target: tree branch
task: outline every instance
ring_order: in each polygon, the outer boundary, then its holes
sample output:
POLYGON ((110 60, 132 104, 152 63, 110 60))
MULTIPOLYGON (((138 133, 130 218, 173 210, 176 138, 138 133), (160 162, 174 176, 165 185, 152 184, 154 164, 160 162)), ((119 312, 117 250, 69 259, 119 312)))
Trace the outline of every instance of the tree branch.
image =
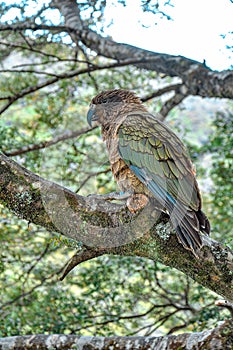
POLYGON ((163 117, 159 120, 164 120, 165 118, 168 114, 173 108, 181 103, 187 96, 188 95, 179 91, 176 91, 174 95, 170 99, 165 102, 159 112, 159 114, 163 117))
POLYGON ((66 335, 58 334, 46 335, 38 334, 40 335, 17 336, 4 338, 0 338, 0 347, 6 350, 25 349, 35 349, 46 350, 53 349, 62 350, 76 348, 102 350, 108 350, 117 348, 118 350, 133 349, 143 350, 144 349, 161 349, 163 348, 176 350, 183 349, 188 349, 192 350, 199 349, 213 349, 217 350, 226 349, 231 349, 233 345, 232 331, 233 323, 232 319, 223 323, 214 329, 196 333, 187 333, 176 335, 177 336, 170 335, 162 337, 142 337, 138 336, 130 337, 86 337, 75 335, 66 335))
POLYGON ((85 261, 90 260, 99 256, 103 255, 105 253, 104 249, 103 251, 96 251, 95 249, 93 250, 90 248, 85 248, 85 247, 81 250, 83 251, 78 252, 72 256, 70 260, 69 260, 64 268, 64 269, 60 278, 60 280, 62 280, 66 277, 69 272, 73 270, 76 266, 85 261))
POLYGON ((159 112, 158 119, 163 120, 174 107, 180 103, 188 96, 187 89, 184 84, 176 84, 172 85, 166 86, 160 89, 146 97, 142 98, 142 102, 145 102, 151 99, 162 95, 169 92, 174 92, 174 96, 173 96, 168 100, 166 101, 159 112))
POLYGON ((57 74, 43 71, 32 70, 26 69, 28 70, 24 69, 20 69, 22 70, 16 69, 2 69, 1 71, 0 69, 0 73, 16 73, 20 74, 25 73, 29 74, 27 73, 33 74, 44 75, 53 77, 57 77, 57 74))
POLYGON ((184 86, 180 82, 179 84, 169 85, 159 89, 151 94, 147 96, 141 98, 142 103, 143 102, 145 102, 149 101, 149 100, 163 95, 163 94, 171 92, 176 91, 184 86))
MULTIPOLYGON (((132 64, 136 62, 145 62, 145 58, 141 58, 139 59, 132 59, 105 65, 96 65, 92 64, 92 65, 85 68, 74 70, 72 70, 58 74, 54 77, 50 79, 48 79, 36 85, 27 87, 28 88, 23 89, 17 93, 10 96, 1 97, 1 100, 8 100, 8 101, 0 110, 0 114, 1 114, 5 111, 15 102, 21 98, 22 98, 41 89, 51 85, 59 81, 59 80, 71 78, 84 74, 88 74, 93 71, 109 69, 113 68, 122 67, 132 64)), ((147 61, 151 61, 151 58, 148 58, 147 61)))
POLYGON ((8 31, 23 32, 21 31, 30 30, 34 31, 41 30, 46 30, 57 33, 58 32, 67 32, 67 27, 65 26, 59 25, 53 26, 55 25, 50 25, 40 24, 40 25, 24 22, 26 23, 8 24, 4 24, 0 25, 0 30, 1 32, 8 31))
POLYGON ((201 251, 199 260, 195 259, 191 252, 187 251, 179 244, 166 216, 158 212, 153 208, 148 206, 137 215, 130 214, 126 209, 125 205, 112 203, 97 198, 80 196, 65 188, 42 178, 32 173, 4 155, 0 155, 0 201, 13 212, 21 218, 42 226, 49 230, 58 232, 84 245, 86 249, 90 248, 95 254, 102 253, 137 256, 148 258, 178 269, 204 286, 219 294, 233 303, 233 252, 227 247, 203 235, 204 246, 201 251))
POLYGON ((21 148, 4 152, 5 156, 12 156, 21 155, 29 152, 46 148, 56 144, 62 141, 64 141, 68 139, 76 138, 92 130, 94 130, 94 128, 85 127, 83 128, 75 131, 69 130, 60 135, 56 136, 53 138, 47 141, 42 142, 37 144, 28 145, 21 148))
POLYGON ((76 45, 81 40, 88 48, 94 51, 99 55, 109 58, 115 59, 119 61, 131 58, 150 58, 154 60, 142 63, 136 62, 132 64, 138 67, 162 73, 172 77, 180 77, 186 86, 188 94, 197 95, 204 97, 210 97, 233 98, 233 71, 228 70, 221 72, 214 72, 204 65, 196 61, 180 56, 176 56, 149 51, 130 45, 118 43, 108 38, 103 37, 85 26, 81 19, 79 7, 78 3, 73 0, 53 0, 50 7, 57 7, 65 19, 67 29, 76 45))
MULTIPOLYGON (((52 61, 40 62, 35 62, 22 64, 14 65, 14 67, 32 66, 34 67, 39 65, 43 65, 48 63, 67 62, 72 62, 76 61, 82 63, 90 63, 85 61, 59 57, 59 56, 54 54, 43 51, 35 48, 36 46, 40 46, 42 45, 35 42, 31 43, 34 45, 26 46, 25 45, 25 44, 14 42, 14 43, 0 40, 0 45, 3 45, 10 48, 10 53, 12 48, 13 49, 19 49, 23 51, 35 52, 43 56, 48 59, 49 57, 52 61)), ((1 28, 0 26, 0 30, 1 32, 1 28)))

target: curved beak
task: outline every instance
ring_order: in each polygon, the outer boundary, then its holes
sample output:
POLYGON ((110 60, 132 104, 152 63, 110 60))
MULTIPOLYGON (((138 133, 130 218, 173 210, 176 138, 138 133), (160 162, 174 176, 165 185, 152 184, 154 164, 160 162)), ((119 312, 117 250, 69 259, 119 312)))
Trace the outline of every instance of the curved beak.
POLYGON ((90 127, 94 126, 92 125, 94 121, 98 121, 98 118, 96 114, 95 115, 96 110, 96 106, 93 104, 91 104, 87 114, 87 121, 90 127))

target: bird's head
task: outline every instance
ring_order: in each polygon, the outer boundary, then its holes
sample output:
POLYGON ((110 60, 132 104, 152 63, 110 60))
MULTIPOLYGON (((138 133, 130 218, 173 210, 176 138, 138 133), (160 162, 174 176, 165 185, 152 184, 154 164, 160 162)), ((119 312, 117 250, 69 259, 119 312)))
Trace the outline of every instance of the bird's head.
POLYGON ((129 112, 139 108, 139 106, 143 108, 141 101, 133 92, 127 90, 119 89, 109 90, 102 92, 94 97, 91 102, 87 117, 88 124, 91 126, 103 125, 107 123, 112 122, 120 115, 125 114, 129 112))

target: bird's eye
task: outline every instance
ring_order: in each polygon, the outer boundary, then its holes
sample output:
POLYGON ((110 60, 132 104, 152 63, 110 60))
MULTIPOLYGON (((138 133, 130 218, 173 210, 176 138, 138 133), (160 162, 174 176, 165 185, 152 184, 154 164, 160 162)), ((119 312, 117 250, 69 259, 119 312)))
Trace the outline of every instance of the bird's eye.
POLYGON ((103 103, 107 103, 108 101, 108 99, 107 98, 103 98, 101 102, 103 103))

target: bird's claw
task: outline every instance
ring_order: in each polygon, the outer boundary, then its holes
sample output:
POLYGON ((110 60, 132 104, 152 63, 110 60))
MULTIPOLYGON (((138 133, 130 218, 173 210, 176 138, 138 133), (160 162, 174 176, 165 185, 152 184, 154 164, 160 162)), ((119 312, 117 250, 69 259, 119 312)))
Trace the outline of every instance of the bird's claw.
POLYGON ((140 210, 146 206, 149 200, 147 196, 143 194, 135 194, 129 197, 128 196, 127 202, 127 206, 131 213, 135 213, 140 210))

